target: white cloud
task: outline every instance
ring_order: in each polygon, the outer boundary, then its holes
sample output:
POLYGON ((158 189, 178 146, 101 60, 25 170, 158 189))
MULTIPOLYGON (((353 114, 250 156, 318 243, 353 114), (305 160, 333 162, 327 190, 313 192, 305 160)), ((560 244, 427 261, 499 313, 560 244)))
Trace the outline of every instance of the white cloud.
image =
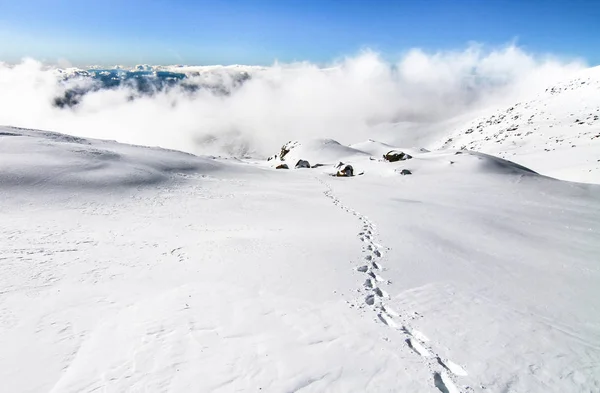
POLYGON ((513 45, 491 50, 474 44, 463 50, 428 53, 418 49, 409 50, 396 64, 384 61, 377 53, 367 51, 322 68, 310 63, 278 64, 253 73, 253 78, 236 89, 229 73, 216 69, 212 73, 193 77, 226 86, 232 94, 222 96, 207 89, 192 93, 177 89, 129 100, 135 93, 129 88, 96 91, 85 95, 77 107, 63 109, 53 106, 54 98, 64 92, 66 87, 58 83, 55 71, 32 60, 26 60, 16 66, 0 65, 0 124, 53 130, 82 136, 117 140, 130 143, 161 146, 194 152, 239 154, 248 150, 267 155, 286 140, 311 137, 328 137, 351 143, 368 138, 374 125, 388 122, 409 120, 432 123, 490 105, 509 104, 522 96, 542 91, 549 84, 573 74, 585 66, 581 61, 562 61, 548 57, 534 56, 513 45))

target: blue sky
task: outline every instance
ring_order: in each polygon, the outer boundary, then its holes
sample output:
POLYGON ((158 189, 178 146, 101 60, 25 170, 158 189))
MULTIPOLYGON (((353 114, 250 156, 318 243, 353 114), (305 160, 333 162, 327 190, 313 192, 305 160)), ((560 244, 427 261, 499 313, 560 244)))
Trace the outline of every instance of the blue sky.
POLYGON ((65 58, 76 65, 103 64, 270 64, 277 60, 284 62, 305 60, 322 63, 369 48, 393 59, 414 46, 430 51, 464 48, 470 42, 478 42, 492 47, 514 42, 530 52, 583 58, 593 65, 600 64, 600 0, 423 0, 419 1, 293 0, 223 0, 219 1, 187 0, 102 0, 98 1, 46 0, 0 0, 0 61, 14 62, 26 56, 52 62, 65 58))

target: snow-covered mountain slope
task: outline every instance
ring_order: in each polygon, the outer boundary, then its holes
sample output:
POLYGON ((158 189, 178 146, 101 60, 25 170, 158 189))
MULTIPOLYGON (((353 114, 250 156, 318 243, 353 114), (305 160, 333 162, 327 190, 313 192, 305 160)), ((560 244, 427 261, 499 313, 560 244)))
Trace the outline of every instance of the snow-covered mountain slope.
POLYGON ((367 153, 372 156, 380 158, 392 150, 400 150, 409 154, 413 155, 417 155, 421 153, 428 152, 428 150, 423 148, 401 148, 397 147, 370 139, 369 140, 362 142, 350 145, 354 149, 362 151, 367 153))
POLYGON ((450 135, 444 135, 440 141, 431 145, 434 149, 445 147, 453 149, 465 148, 495 155, 509 159, 530 167, 546 175, 566 180, 595 183, 600 183, 600 66, 583 71, 578 77, 550 87, 533 99, 520 102, 506 108, 494 109, 453 129, 450 135))
POLYGON ((148 148, 98 140, 81 138, 53 132, 32 131, 13 127, 0 127, 0 183, 4 189, 11 186, 59 187, 69 187, 77 189, 98 188, 115 188, 160 183, 171 179, 173 173, 197 172, 210 173, 220 170, 227 165, 208 158, 203 158, 181 152, 155 148, 148 148))
POLYGON ((389 164, 375 154, 388 147, 371 140, 351 148, 332 142, 302 141, 296 153, 334 162, 343 157, 364 175, 347 178, 330 177, 333 167, 280 170, 246 161, 199 158, 181 153, 90 140, 82 141, 54 133, 6 129, 0 135, 0 375, 2 389, 10 392, 241 391, 291 392, 587 392, 600 390, 600 317, 597 300, 600 295, 600 186, 552 180, 505 160, 471 152, 414 152, 414 158, 389 164), (101 159, 110 161, 102 187, 95 187, 93 172, 101 159), (33 167, 56 175, 44 181, 5 181, 34 177, 33 167), (140 176, 137 182, 108 181, 123 172, 123 177, 140 176), (119 158, 99 157, 91 150, 114 152, 119 158), (160 181, 145 181, 148 172, 159 175, 160 181), (400 175, 401 169, 409 169, 413 175, 400 175), (56 177, 71 179, 66 185, 56 177), (81 193, 74 182, 82 181, 81 193))
POLYGON ((347 160, 358 160, 369 157, 369 153, 345 146, 334 140, 330 139, 310 139, 312 140, 294 141, 290 141, 282 146, 281 150, 272 156, 274 162, 284 162, 289 163, 292 167, 300 160, 307 160, 311 164, 332 164, 347 160))

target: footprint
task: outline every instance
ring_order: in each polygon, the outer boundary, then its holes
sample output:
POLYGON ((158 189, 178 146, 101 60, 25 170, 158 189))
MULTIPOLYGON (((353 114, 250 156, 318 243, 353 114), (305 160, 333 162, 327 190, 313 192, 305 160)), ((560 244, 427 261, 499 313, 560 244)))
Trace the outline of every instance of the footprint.
POLYGON ((405 330, 408 335, 412 336, 418 340, 422 342, 428 342, 430 341, 428 337, 424 334, 417 330, 412 328, 405 327, 405 330))
POLYGON ((367 265, 362 265, 364 266, 361 266, 355 269, 357 270, 357 271, 365 273, 366 272, 370 269, 369 268, 367 265))
POLYGON ((381 257, 381 254, 379 250, 375 249, 373 252, 373 254, 377 257, 381 257))
POLYGON ((440 357, 436 357, 439 364, 449 371, 455 375, 460 376, 467 376, 468 374, 461 366, 447 359, 444 362, 440 357))
POLYGON ((368 261, 371 261, 372 260, 372 256, 370 255, 366 255, 364 259, 368 261))
POLYGON ((373 246, 370 244, 369 245, 368 244, 366 248, 368 251, 372 251, 373 250, 373 246))
POLYGON ((371 271, 370 270, 367 274, 378 282, 386 282, 386 280, 380 276, 371 271))
POLYGON ((398 328, 398 325, 394 322, 390 316, 385 314, 386 313, 379 313, 378 316, 381 321, 385 324, 393 328, 398 328))
POLYGON ((382 266, 378 263, 373 261, 372 264, 373 269, 380 270, 381 270, 382 266))
POLYGON ((371 294, 367 296, 366 295, 365 302, 366 304, 371 306, 374 305, 375 301, 375 296, 371 294))
POLYGON ((412 338, 408 338, 410 339, 406 339, 406 343, 407 343, 409 347, 421 356, 426 357, 430 357, 431 355, 429 351, 422 345, 416 340, 412 338))
POLYGON ((460 393, 459 389, 455 385, 452 381, 449 376, 446 372, 439 373, 435 372, 434 375, 434 383, 437 388, 443 393, 460 393))
POLYGON ((382 308, 383 311, 389 315, 393 317, 398 317, 399 315, 399 313, 398 313, 388 306, 387 305, 383 305, 382 308))
POLYGON ((373 288, 374 286, 373 280, 369 278, 365 281, 364 286, 367 288, 373 288))
POLYGON ((378 297, 385 298, 390 298, 389 294, 381 289, 377 287, 373 289, 374 294, 378 296, 378 297))

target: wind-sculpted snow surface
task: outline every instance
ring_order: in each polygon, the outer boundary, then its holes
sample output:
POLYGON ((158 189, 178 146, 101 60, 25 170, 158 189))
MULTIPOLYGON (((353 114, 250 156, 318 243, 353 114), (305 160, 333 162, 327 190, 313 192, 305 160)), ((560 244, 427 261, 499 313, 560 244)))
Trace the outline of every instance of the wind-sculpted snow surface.
MULTIPOLYGON (((366 292, 363 305, 357 305, 360 309, 365 306, 372 307, 380 321, 394 330, 398 330, 406 337, 405 341, 407 345, 425 360, 424 364, 432 373, 435 386, 443 392, 458 392, 458 389, 446 371, 450 371, 457 376, 468 376, 463 368, 449 360, 443 361, 439 356, 435 357, 436 362, 432 361, 432 352, 426 348, 426 344, 429 340, 424 334, 411 327, 407 317, 396 312, 387 304, 390 296, 382 286, 391 286, 392 282, 382 277, 380 273, 384 268, 381 262, 383 245, 376 243, 376 228, 374 223, 360 213, 342 204, 339 199, 335 197, 330 186, 322 181, 327 189, 324 194, 332 200, 333 204, 356 217, 362 225, 358 236, 363 245, 364 260, 367 264, 356 268, 357 272, 364 273, 366 277, 363 287, 366 292)), ((361 292, 362 288, 357 291, 361 292)))
POLYGON ((109 190, 125 187, 151 185, 172 180, 173 174, 191 172, 212 173, 227 165, 210 158, 202 158, 186 153, 154 148, 146 148, 113 143, 105 141, 81 138, 53 132, 44 132, 8 127, 0 127, 0 183, 3 188, 28 186, 39 188, 65 187, 77 190, 105 188, 109 190))
POLYGON ((36 131, 2 128, 0 136, 0 382, 5 392, 183 392, 265 391, 270 392, 592 392, 600 390, 600 316, 596 311, 600 285, 600 187, 554 180, 507 161, 483 154, 450 150, 431 152, 369 141, 346 147, 334 141, 299 140, 296 144, 302 155, 338 160, 342 154, 360 176, 335 177, 337 161, 313 168, 277 170, 267 161, 201 158, 182 153, 36 131), (406 151, 413 159, 386 163, 379 149, 406 151), (139 179, 132 184, 119 181, 119 173, 139 179), (109 170, 94 176, 98 164, 107 161, 109 170), (161 181, 145 181, 158 174, 161 181))

